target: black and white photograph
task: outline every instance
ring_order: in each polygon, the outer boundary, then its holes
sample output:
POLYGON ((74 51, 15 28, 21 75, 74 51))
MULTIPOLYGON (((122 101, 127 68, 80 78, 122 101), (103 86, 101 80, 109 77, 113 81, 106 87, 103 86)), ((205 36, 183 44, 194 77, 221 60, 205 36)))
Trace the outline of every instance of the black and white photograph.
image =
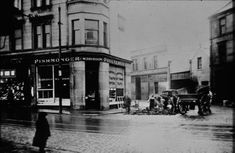
POLYGON ((7 153, 235 153, 235 144, 234 114, 235 108, 235 39, 235 0, 229 0, 0 0, 0 153, 7 153))

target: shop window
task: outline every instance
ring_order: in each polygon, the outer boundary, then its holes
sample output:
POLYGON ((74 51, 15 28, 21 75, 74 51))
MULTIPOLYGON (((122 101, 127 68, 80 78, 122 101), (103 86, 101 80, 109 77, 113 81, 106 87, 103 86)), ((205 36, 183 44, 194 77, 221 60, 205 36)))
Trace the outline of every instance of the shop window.
POLYGON ((98 45, 99 39, 99 25, 98 27, 99 22, 96 20, 85 20, 85 44, 92 45, 98 45))
POLYGON ((80 33, 80 29, 79 20, 73 20, 72 23, 72 44, 75 45, 80 44, 80 39, 82 38, 79 37, 80 33))
POLYGON ((59 83, 58 70, 58 66, 39 66, 37 69, 37 80, 38 98, 41 99, 45 99, 50 98, 54 99, 59 97, 60 94, 63 97, 61 98, 65 98, 69 99, 70 95, 69 94, 70 91, 69 86, 69 65, 62 65, 62 73, 61 90, 64 92, 60 92, 59 89, 59 83))
POLYGON ((53 86, 54 88, 53 81, 53 67, 51 66, 41 66, 43 67, 38 67, 38 85, 37 83, 38 91, 38 98, 52 98, 53 96, 53 86))
POLYGON ((35 25, 34 28, 34 45, 35 49, 42 48, 46 48, 51 47, 51 25, 49 24, 38 24, 40 25, 35 25))

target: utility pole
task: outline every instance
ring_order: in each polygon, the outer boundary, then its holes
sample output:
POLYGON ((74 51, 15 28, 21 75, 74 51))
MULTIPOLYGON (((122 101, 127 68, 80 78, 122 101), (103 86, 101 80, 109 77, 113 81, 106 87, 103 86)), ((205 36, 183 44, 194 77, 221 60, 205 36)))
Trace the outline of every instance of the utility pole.
POLYGON ((59 113, 62 114, 62 99, 61 94, 62 96, 61 92, 62 94, 62 73, 61 58, 61 8, 59 5, 58 9, 59 17, 58 25, 59 29, 59 66, 58 70, 59 84, 59 113))

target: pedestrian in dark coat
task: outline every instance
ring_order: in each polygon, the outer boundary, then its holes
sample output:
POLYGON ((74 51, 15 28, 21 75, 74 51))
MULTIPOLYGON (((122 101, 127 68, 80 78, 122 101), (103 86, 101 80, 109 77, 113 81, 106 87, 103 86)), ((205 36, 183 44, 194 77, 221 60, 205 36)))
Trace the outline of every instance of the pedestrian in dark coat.
POLYGON ((150 105, 149 103, 149 108, 151 111, 154 107, 155 100, 154 95, 151 95, 150 99, 149 97, 149 101, 150 105))
POLYGON ((38 120, 36 122, 36 130, 35 135, 33 141, 33 146, 35 146, 39 147, 39 149, 40 153, 45 153, 45 152, 44 148, 46 147, 46 143, 49 136, 51 136, 50 130, 48 122, 46 118, 47 113, 45 112, 40 112, 38 116, 38 120))
POLYGON ((124 95, 124 102, 128 115, 130 113, 131 99, 130 97, 126 95, 125 97, 124 95))

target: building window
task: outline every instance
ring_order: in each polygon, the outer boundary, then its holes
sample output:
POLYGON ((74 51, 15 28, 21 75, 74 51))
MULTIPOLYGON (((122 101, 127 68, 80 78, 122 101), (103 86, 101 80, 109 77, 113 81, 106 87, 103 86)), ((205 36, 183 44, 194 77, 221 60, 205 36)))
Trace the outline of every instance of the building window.
POLYGON ((44 33, 44 40, 43 38, 44 42, 43 43, 45 47, 51 47, 51 25, 45 25, 44 28, 43 32, 44 31, 43 35, 44 33))
POLYGON ((17 50, 21 50, 22 48, 22 29, 16 29, 15 32, 15 49, 17 50))
POLYGON ((99 24, 98 26, 99 22, 96 20, 85 20, 85 44, 92 45, 98 45, 99 39, 98 40, 99 36, 99 24))
POLYGON ((31 9, 48 8, 51 6, 51 0, 32 0, 32 8, 31 9))
POLYGON ((227 54, 226 47, 226 42, 225 41, 223 42, 218 43, 218 55, 219 63, 221 64, 225 63, 227 59, 226 58, 227 54))
MULTIPOLYGON (((50 65, 46 66, 41 66, 37 67, 37 86, 38 98, 41 99, 58 99, 60 93, 63 99, 64 98, 69 99, 69 65, 62 65, 62 81, 61 83, 63 91, 61 94, 58 89, 59 89, 58 69, 58 66, 50 65)), ((54 103, 54 100, 53 101, 54 103)))
POLYGON ((79 20, 73 20, 72 23, 72 44, 75 45, 80 43, 79 38, 80 27, 79 24, 79 20))
POLYGON ((133 71, 137 71, 138 69, 137 59, 133 59, 133 71))
POLYGON ((20 10, 22 10, 22 0, 14 0, 14 7, 20 10))
POLYGON ((146 57, 143 58, 144 70, 147 70, 147 62, 146 57))
POLYGON ((103 32, 103 42, 105 47, 108 47, 108 41, 107 28, 107 23, 103 22, 103 29, 104 27, 103 32))
POLYGON ((157 56, 152 57, 154 58, 154 69, 157 69, 158 67, 158 63, 157 56))
POLYGON ((224 17, 225 18, 221 18, 219 21, 219 23, 220 35, 225 34, 226 30, 226 18, 224 17))
POLYGON ((34 39, 34 45, 35 49, 40 48, 46 48, 51 47, 51 25, 49 24, 42 24, 40 25, 36 25, 34 31, 35 29, 34 34, 35 32, 34 39))
POLYGON ((228 40, 226 44, 227 58, 227 62, 233 62, 234 60, 234 53, 233 42, 231 39, 229 42, 228 40))
POLYGON ((202 69, 202 59, 203 58, 199 57, 197 59, 197 68, 198 70, 202 69))

